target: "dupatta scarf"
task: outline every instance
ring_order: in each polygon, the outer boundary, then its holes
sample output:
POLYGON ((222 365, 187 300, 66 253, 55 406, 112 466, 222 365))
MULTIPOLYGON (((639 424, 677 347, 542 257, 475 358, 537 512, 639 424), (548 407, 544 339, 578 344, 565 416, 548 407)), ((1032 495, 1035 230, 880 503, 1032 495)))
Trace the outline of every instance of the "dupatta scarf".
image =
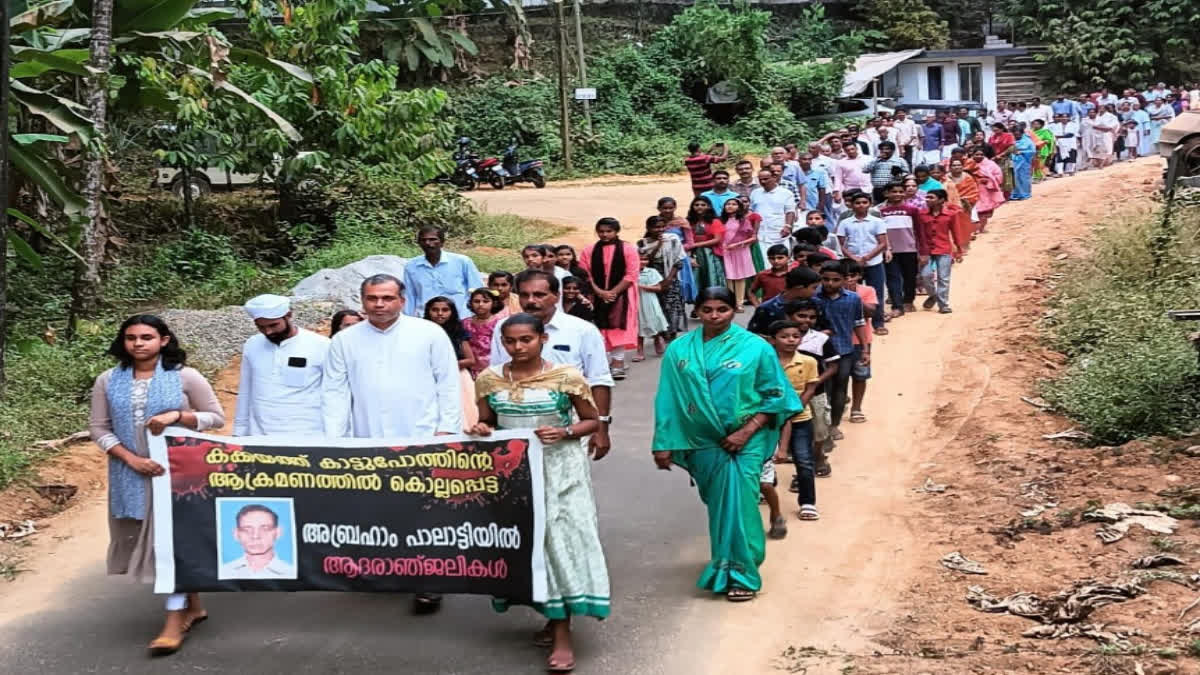
MULTIPOLYGON (((619 238, 611 241, 598 241, 592 248, 590 262, 594 286, 600 290, 607 290, 621 281, 627 273, 624 252, 624 243, 619 238), (612 259, 609 265, 605 264, 604 251, 612 248, 612 259)), ((628 308, 628 294, 623 292, 617 295, 613 302, 606 302, 597 296, 594 302, 594 324, 601 329, 617 329, 622 330, 626 328, 628 308)))

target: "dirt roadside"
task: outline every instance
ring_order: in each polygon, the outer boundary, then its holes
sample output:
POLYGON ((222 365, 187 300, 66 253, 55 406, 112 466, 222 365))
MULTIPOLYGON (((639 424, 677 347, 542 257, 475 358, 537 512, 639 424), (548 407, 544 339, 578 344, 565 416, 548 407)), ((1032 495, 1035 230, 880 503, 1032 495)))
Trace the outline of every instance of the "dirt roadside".
MULTIPOLYGON (((894 321, 891 334, 877 340, 866 406, 869 423, 845 426, 847 437, 834 456, 834 476, 817 484, 822 520, 811 525, 792 520, 786 541, 768 543, 764 591, 750 607, 698 601, 681 620, 697 638, 680 647, 672 672, 768 672, 774 670, 806 673, 1045 672, 1065 666, 1068 672, 1085 672, 1079 661, 1096 650, 1087 639, 1060 643, 1020 639, 1030 620, 979 613, 964 603, 966 585, 983 579, 1004 594, 1026 589, 1048 594, 1077 580, 1103 548, 1090 526, 1069 532, 1078 542, 1056 541, 1052 549, 1031 541, 1022 556, 994 543, 987 529, 1021 517, 1020 485, 1052 466, 1057 472, 1076 471, 1081 482, 1093 481, 1096 461, 1092 453, 1040 440, 1040 435, 1070 428, 1067 422, 1031 408, 1019 398, 1032 395, 1034 381, 1059 365, 1040 345, 1034 326, 1055 257, 1080 253, 1091 224, 1116 210, 1148 208, 1161 167, 1156 158, 1037 185, 1034 200, 1005 205, 954 275, 952 297, 955 315, 924 313, 894 321), (940 567, 937 559, 956 550, 1010 573, 969 579, 940 567), (941 496, 913 492, 927 477, 955 486, 941 496), (977 645, 981 635, 985 646, 945 662, 937 660, 977 645)), ((551 186, 546 190, 476 194, 485 207, 574 225, 581 244, 590 241, 590 224, 603 215, 615 216, 636 233, 658 197, 669 194, 684 203, 691 193, 685 177, 670 182, 603 186, 551 186)), ((1128 496, 1109 487, 1094 491, 1095 500, 1128 496)), ((1152 491, 1164 479, 1144 480, 1152 491)), ((1136 532, 1127 539, 1144 541, 1150 538, 1136 532)), ((1080 497, 1087 492, 1077 489, 1062 495, 1080 497)))
MULTIPOLYGON (((1020 500, 1021 485, 1048 473, 1057 483, 1044 483, 1067 508, 1090 499, 1144 501, 1169 483, 1164 474, 1188 475, 1183 466, 1137 467, 1140 476, 1130 483, 1100 473, 1129 458, 1040 441, 1040 435, 1069 428, 1067 423, 1021 402, 1035 379, 1058 365, 1036 342, 1034 323, 1054 256, 1079 251, 1088 226, 1114 209, 1142 204, 1160 168, 1154 159, 1039 185, 1033 201, 1006 205, 955 273, 952 290, 953 315, 922 313, 895 321, 891 335, 878 339, 864 425, 846 425, 847 437, 833 457, 835 474, 817 485, 823 520, 813 524, 791 520, 788 540, 768 543, 765 591, 756 602, 740 605, 698 599, 680 620, 686 628, 669 672, 942 673, 989 672, 1090 672, 1079 665, 1094 654, 1092 641, 1024 641, 1019 634, 1033 622, 1011 616, 979 614, 964 602, 966 585, 982 582, 999 596, 1022 590, 1048 593, 1146 554, 1151 534, 1134 531, 1122 542, 1104 548, 1088 526, 1001 542, 988 529, 1005 526, 1029 505, 1020 500), (956 549, 988 566, 989 576, 968 578, 942 569, 937 559, 956 549), (927 476, 952 486, 943 495, 914 493, 927 476)), ((89 444, 75 447, 47 464, 38 483, 68 482, 82 487, 71 509, 38 523, 46 530, 20 552, 27 569, 55 569, 57 574, 24 574, 7 590, 42 599, 35 590, 94 560, 105 547, 103 461, 89 444)), ((590 241, 590 224, 603 215, 617 216, 634 238, 657 198, 668 194, 682 201, 691 194, 685 176, 666 181, 636 180, 474 193, 489 208, 576 226, 578 244, 590 241)), ((1195 593, 1161 581, 1143 598, 1102 609, 1176 615, 1195 593)), ((0 501, 0 521, 54 510, 11 490, 0 501)), ((237 364, 225 370, 215 386, 230 414, 237 364)), ((18 607, 22 614, 39 610, 35 602, 18 607)))

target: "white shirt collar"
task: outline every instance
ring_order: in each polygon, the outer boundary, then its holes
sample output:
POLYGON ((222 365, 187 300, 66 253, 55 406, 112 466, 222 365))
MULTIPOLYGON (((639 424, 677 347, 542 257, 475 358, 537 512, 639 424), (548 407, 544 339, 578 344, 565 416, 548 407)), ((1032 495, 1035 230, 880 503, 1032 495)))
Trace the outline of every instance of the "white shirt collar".
POLYGON ((369 329, 379 334, 389 334, 394 331, 394 329, 408 318, 410 318, 402 313, 387 329, 380 329, 368 320, 364 322, 368 325, 369 329))

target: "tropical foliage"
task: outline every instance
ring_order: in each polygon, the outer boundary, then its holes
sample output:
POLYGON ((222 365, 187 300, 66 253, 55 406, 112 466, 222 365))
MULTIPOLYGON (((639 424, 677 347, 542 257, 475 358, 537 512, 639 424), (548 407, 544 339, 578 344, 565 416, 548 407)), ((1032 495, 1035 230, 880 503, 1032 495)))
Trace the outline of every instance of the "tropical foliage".
POLYGON ((914 48, 941 49, 948 45, 950 26, 946 19, 921 0, 863 0, 858 6, 858 10, 872 28, 885 36, 886 44, 890 49, 910 49, 914 48))
MULTIPOLYGON (((824 113, 840 91, 844 66, 856 56, 874 32, 837 33, 819 5, 808 9, 795 21, 773 22, 769 13, 741 4, 720 7, 712 0, 703 0, 682 10, 646 44, 599 47, 588 55, 588 85, 602 92, 591 108, 594 134, 586 134, 581 107, 572 108, 574 166, 581 173, 619 172, 628 173, 676 171, 688 141, 725 140, 735 153, 761 153, 763 145, 814 137, 816 130, 799 118, 824 113), (705 106, 709 86, 722 82, 732 86, 740 100, 732 105, 705 106)), ((512 73, 451 90, 451 109, 459 134, 472 137, 482 151, 504 147, 513 136, 520 139, 529 155, 559 161, 560 144, 557 108, 546 103, 556 99, 555 82, 539 75, 512 73)))
POLYGON ((1192 81, 1200 76, 1200 3, 1196 0, 1146 0, 1142 2, 1126 2, 1122 0, 1006 0, 1000 4, 1002 10, 1016 26, 1019 33, 1048 46, 1045 60, 1052 85, 1073 89, 1104 85, 1145 87, 1157 81, 1192 81))

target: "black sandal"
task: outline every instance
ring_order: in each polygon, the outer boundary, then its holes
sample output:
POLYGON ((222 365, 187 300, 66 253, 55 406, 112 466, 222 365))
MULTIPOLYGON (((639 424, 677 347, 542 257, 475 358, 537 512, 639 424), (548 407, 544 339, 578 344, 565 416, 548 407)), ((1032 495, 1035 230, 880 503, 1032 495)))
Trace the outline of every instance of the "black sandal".
POLYGON ((744 602, 752 600, 756 598, 757 592, 738 587, 731 587, 726 594, 727 600, 731 602, 744 602))
POLYGON ((817 465, 814 472, 816 477, 829 477, 831 474, 831 466, 828 462, 817 465))

